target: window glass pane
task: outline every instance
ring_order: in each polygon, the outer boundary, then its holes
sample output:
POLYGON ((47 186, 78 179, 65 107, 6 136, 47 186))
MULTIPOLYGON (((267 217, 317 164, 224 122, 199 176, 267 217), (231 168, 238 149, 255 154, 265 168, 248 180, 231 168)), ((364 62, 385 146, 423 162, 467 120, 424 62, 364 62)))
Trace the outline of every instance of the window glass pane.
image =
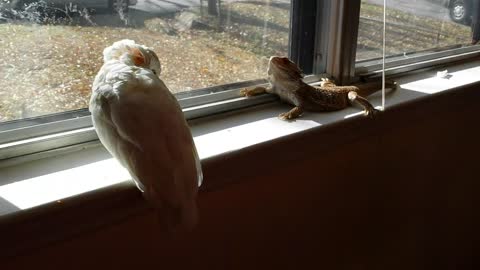
POLYGON ((84 108, 88 106, 93 78, 103 63, 102 56, 103 49, 118 40, 127 38, 153 48, 162 62, 162 77, 173 93, 217 85, 261 78, 265 77, 268 57, 272 55, 287 55, 288 48, 290 0, 259 0, 255 1, 225 0, 129 0, 47 0, 43 1, 23 0, 0 0, 0 122, 84 108))
MULTIPOLYGON (((387 0, 386 27, 386 51, 387 61, 411 58, 418 55, 424 55, 440 51, 470 46, 472 42, 472 30, 470 26, 474 12, 472 3, 479 0, 387 0)), ((382 58, 383 12, 383 0, 362 0, 361 7, 358 42, 356 58, 357 62, 363 62, 374 59, 382 58)))

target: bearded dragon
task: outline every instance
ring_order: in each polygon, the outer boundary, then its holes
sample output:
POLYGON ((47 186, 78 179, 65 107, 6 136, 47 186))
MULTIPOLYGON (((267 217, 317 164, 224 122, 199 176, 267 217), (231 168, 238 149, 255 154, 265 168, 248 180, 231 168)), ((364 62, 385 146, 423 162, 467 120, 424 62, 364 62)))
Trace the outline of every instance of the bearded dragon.
MULTIPOLYGON (((299 117, 305 111, 312 111, 316 112, 341 110, 355 103, 363 107, 365 115, 371 116, 378 111, 372 105, 365 97, 381 89, 381 82, 373 82, 367 83, 357 86, 338 86, 329 79, 322 79, 320 86, 313 86, 306 84, 303 80, 302 71, 291 61, 285 57, 271 57, 267 71, 270 87, 264 87, 258 86, 251 89, 244 89, 240 91, 240 95, 248 97, 264 93, 270 93, 278 95, 280 99, 295 106, 294 108, 287 112, 279 115, 279 118, 283 120, 290 120, 299 117)), ((396 83, 392 82, 387 82, 386 88, 396 89, 396 83)))

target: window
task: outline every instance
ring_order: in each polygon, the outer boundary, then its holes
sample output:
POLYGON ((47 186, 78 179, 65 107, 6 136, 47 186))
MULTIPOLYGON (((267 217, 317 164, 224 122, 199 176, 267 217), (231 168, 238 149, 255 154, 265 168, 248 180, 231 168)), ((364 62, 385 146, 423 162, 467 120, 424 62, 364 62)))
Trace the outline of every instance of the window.
MULTIPOLYGON (((0 0, 0 143, 0 161, 30 155, 41 156, 46 152, 65 147, 82 147, 97 141, 87 108, 93 78, 102 64, 102 50, 118 39, 129 38, 154 48, 163 64, 162 78, 178 98, 188 119, 271 101, 276 98, 265 95, 246 100, 238 95, 239 89, 250 85, 266 83, 265 73, 270 55, 288 55, 308 74, 314 74, 309 80, 316 80, 320 74, 328 73, 340 84, 351 83, 360 77, 377 76, 382 68, 383 18, 383 1, 371 0, 319 0, 315 1, 289 0, 265 0, 253 1, 231 0, 203 0, 149 1, 139 0, 99 1, 72 0, 67 4, 52 0, 26 1, 0 0)), ((394 0, 388 2, 386 17, 386 65, 388 73, 407 71, 479 55, 479 46, 472 45, 472 28, 474 9, 473 4, 458 5, 459 1, 429 0, 414 1, 394 0)))
MULTIPOLYGON (((386 55, 387 67, 402 66, 448 56, 453 56, 478 51, 477 47, 472 45, 472 16, 474 12, 472 5, 473 1, 452 1, 436 0, 410 1, 397 0, 387 2, 386 13, 386 55)), ((359 21, 359 29, 356 56, 356 64, 360 75, 379 69, 379 63, 382 56, 383 24, 383 1, 362 0, 359 21)))
MULTIPOLYGON (((274 1, 200 1, 149 1, 137 0, 110 1, 106 0, 90 1, 79 0, 63 1, 48 0, 30 1, 11 1, 1 0, 0 5, 0 47, 0 144, 5 143, 0 150, 0 160, 32 152, 43 151, 44 147, 19 150, 16 141, 55 134, 59 132, 79 132, 83 135, 71 134, 65 144, 69 145, 96 139, 87 109, 91 91, 91 83, 103 63, 103 49, 118 40, 128 38, 153 48, 162 62, 162 78, 170 89, 176 95, 189 118, 197 117, 214 112, 242 107, 238 102, 226 102, 213 107, 204 105, 238 97, 238 88, 265 82, 263 79, 270 55, 287 55, 289 46, 290 0, 274 1)), ((253 104, 272 99, 266 96, 249 102, 253 104)), ((65 146, 58 141, 58 147, 65 146)))
POLYGON ((67 4, 62 1, 43 0, 38 2, 26 1, 4 2, 2 16, 4 21, 1 25, 0 57, 2 64, 0 99, 0 118, 1 122, 87 108, 93 79, 102 64, 102 50, 116 41, 127 38, 154 48, 163 63, 163 78, 173 93, 262 78, 269 55, 286 55, 288 48, 289 20, 289 1, 272 2, 268 1, 243 2, 233 1, 190 1, 117 1, 123 6, 115 7, 107 0, 92 1, 74 0, 67 4))

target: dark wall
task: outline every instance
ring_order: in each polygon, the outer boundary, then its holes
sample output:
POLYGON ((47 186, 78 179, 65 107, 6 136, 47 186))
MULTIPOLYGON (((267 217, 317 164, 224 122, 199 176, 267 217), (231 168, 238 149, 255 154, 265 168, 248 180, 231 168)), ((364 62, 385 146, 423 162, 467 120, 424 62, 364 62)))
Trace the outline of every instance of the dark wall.
MULTIPOLYGON (((139 215, 105 228, 3 262, 1 269, 22 269, 45 265, 67 269, 136 269, 148 265, 160 269, 319 269, 474 269, 477 261, 473 245, 479 240, 478 223, 479 211, 475 199, 479 196, 480 144, 478 99, 468 98, 458 98, 450 101, 448 96, 435 103, 406 107, 400 119, 394 117, 374 133, 294 161, 287 165, 272 167, 239 182, 200 194, 199 199, 201 222, 193 233, 173 238, 158 232, 154 216, 146 214, 139 215)), ((312 141, 312 146, 323 143, 312 141)), ((238 164, 240 169, 249 164, 238 164)))

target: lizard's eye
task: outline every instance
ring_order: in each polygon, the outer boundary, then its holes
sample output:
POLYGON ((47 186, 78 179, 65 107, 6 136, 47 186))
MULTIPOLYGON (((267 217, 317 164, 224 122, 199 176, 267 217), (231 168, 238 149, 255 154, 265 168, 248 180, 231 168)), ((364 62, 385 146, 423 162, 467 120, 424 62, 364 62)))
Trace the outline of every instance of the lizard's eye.
POLYGON ((153 74, 157 75, 157 72, 154 70, 152 70, 153 74))

